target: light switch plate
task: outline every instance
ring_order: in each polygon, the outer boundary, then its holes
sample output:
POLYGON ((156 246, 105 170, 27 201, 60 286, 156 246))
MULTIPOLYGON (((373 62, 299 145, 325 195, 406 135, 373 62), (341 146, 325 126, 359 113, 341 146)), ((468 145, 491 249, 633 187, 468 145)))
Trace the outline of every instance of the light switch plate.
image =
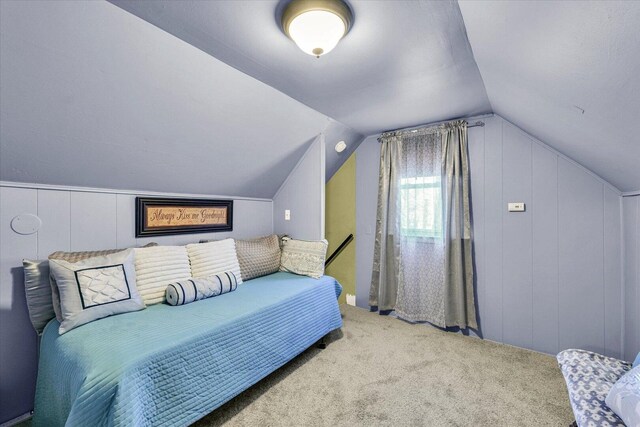
POLYGON ((284 219, 288 221, 291 219, 291 214, 290 210, 285 210, 284 219))
POLYGON ((512 202, 508 203, 508 211, 511 212, 524 212, 525 210, 525 203, 523 202, 512 202))

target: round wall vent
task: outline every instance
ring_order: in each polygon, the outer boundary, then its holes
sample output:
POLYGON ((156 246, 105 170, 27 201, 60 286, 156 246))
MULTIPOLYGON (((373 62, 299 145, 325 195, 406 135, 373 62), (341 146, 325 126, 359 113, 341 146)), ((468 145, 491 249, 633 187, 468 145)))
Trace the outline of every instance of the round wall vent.
POLYGON ((12 220, 10 224, 13 231, 19 234, 24 235, 28 235, 36 233, 42 225, 42 221, 38 216, 31 214, 23 214, 15 216, 12 220))

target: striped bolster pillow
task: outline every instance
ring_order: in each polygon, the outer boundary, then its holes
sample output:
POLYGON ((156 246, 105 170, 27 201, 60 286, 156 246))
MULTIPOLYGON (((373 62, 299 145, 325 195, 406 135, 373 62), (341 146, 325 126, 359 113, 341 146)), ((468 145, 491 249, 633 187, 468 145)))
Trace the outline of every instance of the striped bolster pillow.
POLYGON ((203 299, 216 296, 236 290, 238 284, 237 279, 233 272, 226 272, 215 275, 209 276, 205 278, 194 278, 169 284, 166 289, 166 297, 167 303, 173 306, 186 304, 203 299))

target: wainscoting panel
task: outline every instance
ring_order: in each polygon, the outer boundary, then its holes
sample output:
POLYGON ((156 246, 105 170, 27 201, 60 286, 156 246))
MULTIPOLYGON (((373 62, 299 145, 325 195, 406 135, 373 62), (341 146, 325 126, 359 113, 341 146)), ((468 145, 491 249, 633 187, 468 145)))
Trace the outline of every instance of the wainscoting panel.
POLYGON ((26 307, 22 262, 22 258, 36 258, 38 249, 37 234, 21 235, 14 232, 10 225, 12 218, 20 214, 37 212, 37 191, 28 189, 0 187, 0 376, 1 380, 0 391, 0 419, 8 420, 29 412, 33 407, 31 403, 34 395, 37 363, 36 342, 36 335, 31 326, 26 307))
POLYGON ((581 348, 602 353, 605 352, 604 343, 604 246, 603 184, 584 172, 580 168, 564 159, 560 159, 558 164, 559 224, 559 271, 560 283, 559 302, 560 306, 559 327, 559 340, 560 348, 581 348))
MULTIPOLYGON (((86 189, 2 183, 0 187, 0 377, 2 386, 0 390, 0 420, 12 419, 27 413, 32 409, 37 365, 36 335, 29 321, 25 298, 22 259, 44 259, 53 251, 81 251, 132 247, 153 241, 163 244, 183 244, 197 242, 201 239, 248 238, 271 234, 273 230, 273 214, 272 201, 267 199, 234 199, 234 231, 223 233, 191 234, 135 239, 135 193, 115 190, 86 189), (29 235, 20 235, 11 230, 10 221, 17 215, 26 213, 37 214, 43 222, 39 232, 29 235)), ((144 193, 145 196, 162 196, 154 193, 144 193)), ((197 197, 186 193, 183 197, 197 197)))
POLYGON ((118 222, 116 238, 118 248, 125 248, 139 246, 135 236, 135 195, 125 194, 117 194, 116 200, 117 222, 118 222))
POLYGON ((548 353, 555 353, 558 348, 558 247, 557 243, 558 227, 558 217, 557 156, 549 150, 537 144, 532 144, 532 175, 533 179, 531 203, 529 207, 532 215, 532 258, 533 266, 532 289, 532 315, 533 319, 532 340, 532 348, 548 353))
POLYGON ((625 307, 624 332, 625 356, 626 360, 633 360, 638 352, 640 352, 640 195, 623 197, 624 217, 624 249, 625 265, 624 276, 625 280, 624 295, 625 307))
POLYGON ((117 235, 116 194, 83 192, 72 192, 71 197, 71 208, 70 212, 71 224, 71 251, 85 251, 117 248, 117 235))
MULTIPOLYGON (((483 292, 485 296, 485 303, 482 333, 484 338, 500 342, 503 341, 503 242, 502 234, 503 230, 502 226, 503 220, 502 192, 503 178, 502 174, 503 154, 502 122, 498 120, 486 120, 485 125, 484 158, 485 171, 484 182, 485 180, 484 193, 485 220, 484 229, 485 234, 484 257, 484 264, 485 273, 484 282, 477 282, 478 293, 483 292), (500 307, 499 311, 496 307, 500 307)), ((469 144, 475 144, 475 140, 469 140, 469 144)), ((474 162, 474 158, 470 158, 470 163, 474 162)), ((471 181, 476 180, 472 174, 471 181)))
POLYGON ((530 201, 532 193, 532 179, 519 179, 523 176, 532 176, 532 144, 528 136, 512 126, 503 126, 503 141, 509 141, 508 145, 503 143, 503 162, 502 201, 500 205, 503 219, 502 228, 503 272, 503 340, 517 346, 529 348, 532 346, 532 327, 533 323, 532 312, 533 307, 532 302, 532 222, 531 205, 523 212, 508 212, 506 208, 509 202, 530 201))
POLYGON ((589 171, 546 146, 499 116, 485 118, 484 132, 469 132, 469 149, 473 198, 473 218, 476 240, 475 244, 477 292, 482 334, 484 338, 553 354, 570 347, 585 348, 618 357, 622 352, 621 325, 622 320, 621 265, 620 200, 620 192, 589 171), (507 202, 525 202, 527 211, 519 213, 507 212, 507 202))
POLYGON ((470 164, 470 174, 473 178, 470 183, 471 189, 472 205, 473 237, 474 237, 473 248, 475 259, 474 282, 476 285, 476 302, 478 321, 480 330, 482 330, 483 323, 490 314, 485 310, 489 306, 486 302, 486 295, 478 289, 477 283, 485 283, 486 272, 485 261, 485 206, 484 202, 485 198, 485 142, 485 127, 473 127, 468 129, 468 138, 478 142, 468 146, 470 157, 474 159, 470 164))
POLYGON ((57 251, 71 251, 71 192, 65 191, 36 189, 37 193, 38 207, 37 211, 38 215, 42 221, 42 226, 38 233, 38 259, 46 259, 50 253, 57 251))
POLYGON ((612 357, 622 358, 622 333, 623 329, 622 306, 623 284, 622 280, 623 262, 621 239, 622 228, 621 215, 621 196, 606 186, 604 192, 604 265, 603 278, 604 290, 605 352, 612 357))

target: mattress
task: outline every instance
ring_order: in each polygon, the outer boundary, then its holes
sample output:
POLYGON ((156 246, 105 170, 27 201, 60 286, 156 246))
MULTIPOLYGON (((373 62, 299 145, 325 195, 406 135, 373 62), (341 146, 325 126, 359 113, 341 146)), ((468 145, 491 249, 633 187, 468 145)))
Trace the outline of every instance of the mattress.
POLYGON ((286 363, 331 331, 343 326, 337 300, 342 288, 334 278, 327 276, 317 279, 285 273, 276 273, 246 282, 231 293, 181 306, 153 305, 144 310, 105 318, 82 326, 63 335, 58 334, 58 322, 54 319, 46 326, 41 342, 33 426, 103 426, 188 425, 204 416, 286 363))

